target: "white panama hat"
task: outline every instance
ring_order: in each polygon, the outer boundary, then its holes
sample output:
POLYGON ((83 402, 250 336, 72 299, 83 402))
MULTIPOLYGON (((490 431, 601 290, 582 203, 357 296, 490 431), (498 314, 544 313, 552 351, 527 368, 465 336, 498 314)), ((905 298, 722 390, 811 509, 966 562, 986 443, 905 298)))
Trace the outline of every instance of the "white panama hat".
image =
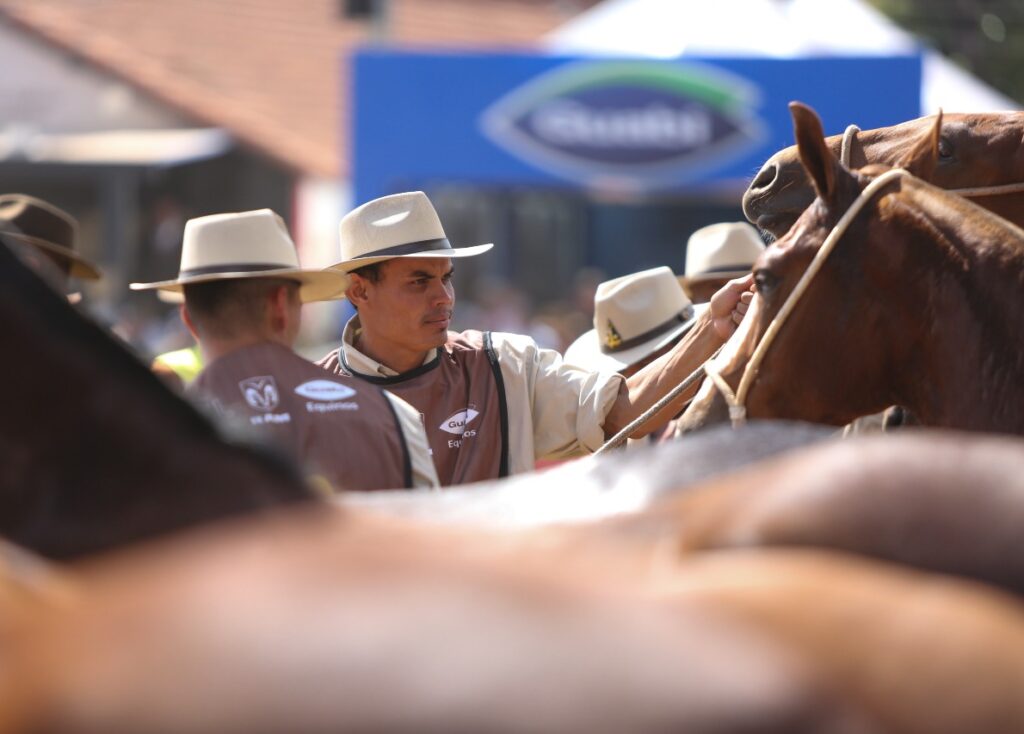
POLYGON ((422 191, 395 194, 372 200, 351 211, 341 221, 339 229, 341 261, 329 267, 330 270, 348 272, 378 262, 400 257, 431 257, 454 258, 478 255, 491 249, 491 243, 461 248, 453 248, 447 238, 432 203, 422 191))
POLYGON ((692 233, 687 242, 685 272, 680 278, 681 283, 698 282, 705 280, 736 278, 747 274, 765 248, 763 241, 755 228, 747 222, 724 222, 703 227, 692 233))
POLYGON ((340 273, 300 267, 295 246, 280 216, 268 208, 245 212, 217 214, 190 219, 185 224, 180 268, 178 279, 148 283, 130 283, 131 290, 157 289, 166 293, 181 293, 185 285, 216 281, 259 278, 283 278, 297 281, 301 284, 300 299, 305 302, 343 298, 349 279, 340 273))
POLYGON ((595 297, 594 328, 576 339, 565 352, 565 362, 597 371, 616 372, 632 365, 666 346, 692 326, 706 306, 695 306, 686 295, 669 267, 659 267, 606 281, 598 285, 595 297))

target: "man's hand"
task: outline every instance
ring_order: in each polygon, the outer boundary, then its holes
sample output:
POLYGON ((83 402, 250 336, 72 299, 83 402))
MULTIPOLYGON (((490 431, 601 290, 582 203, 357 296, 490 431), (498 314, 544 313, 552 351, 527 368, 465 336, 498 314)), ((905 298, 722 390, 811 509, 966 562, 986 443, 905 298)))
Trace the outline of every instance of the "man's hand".
POLYGON ((713 326, 717 334, 723 339, 728 339, 733 333, 745 314, 753 297, 753 274, 748 274, 742 278, 731 280, 717 292, 713 295, 710 301, 710 312, 713 326))

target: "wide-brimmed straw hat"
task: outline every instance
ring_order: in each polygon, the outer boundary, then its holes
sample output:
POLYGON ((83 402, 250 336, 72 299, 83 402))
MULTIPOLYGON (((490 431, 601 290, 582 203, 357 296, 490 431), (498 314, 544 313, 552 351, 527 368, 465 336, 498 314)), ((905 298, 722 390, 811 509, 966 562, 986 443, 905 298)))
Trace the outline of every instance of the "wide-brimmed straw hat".
POLYGON ((432 257, 457 258, 478 255, 492 248, 492 243, 454 249, 446 236, 433 205, 423 192, 417 191, 386 196, 367 202, 346 215, 341 221, 339 229, 341 261, 333 265, 328 269, 347 272, 378 262, 400 257, 432 257))
POLYGON ((594 329, 583 334, 566 350, 565 361, 594 371, 617 372, 638 362, 666 346, 691 327, 706 306, 695 306, 686 295, 669 267, 659 267, 599 283, 595 296, 594 329))
POLYGON ((0 195, 0 234, 16 242, 28 243, 68 263, 70 276, 88 280, 98 280, 101 276, 99 269, 76 252, 77 224, 74 218, 59 208, 45 201, 23 194, 0 195))
POLYGON ((284 278, 301 282, 300 299, 305 302, 342 298, 348 283, 347 276, 336 272, 300 268, 295 246, 280 216, 268 208, 246 212, 217 214, 190 219, 185 225, 179 274, 176 279, 149 283, 130 283, 132 290, 158 289, 167 292, 181 292, 186 285, 215 281, 260 278, 284 278))
POLYGON ((746 222, 726 222, 707 226, 694 231, 687 242, 685 272, 679 281, 684 284, 716 279, 728 279, 740 277, 748 273, 765 246, 756 229, 746 222))

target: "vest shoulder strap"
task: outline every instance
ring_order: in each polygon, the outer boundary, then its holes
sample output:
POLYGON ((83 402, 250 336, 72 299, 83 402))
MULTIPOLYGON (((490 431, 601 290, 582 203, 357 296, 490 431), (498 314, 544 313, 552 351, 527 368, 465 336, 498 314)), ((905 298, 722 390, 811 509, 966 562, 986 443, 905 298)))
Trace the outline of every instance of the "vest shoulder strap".
POLYGON ((494 376, 498 393, 502 443, 499 473, 500 479, 509 476, 509 423, 507 399, 504 382, 497 354, 493 346, 492 333, 488 331, 483 334, 483 345, 494 376))
POLYGON ((412 489, 413 487, 412 464, 410 451, 407 437, 404 432, 395 407, 392 401, 386 395, 382 395, 391 413, 392 417, 399 439, 402 452, 404 487, 412 489))

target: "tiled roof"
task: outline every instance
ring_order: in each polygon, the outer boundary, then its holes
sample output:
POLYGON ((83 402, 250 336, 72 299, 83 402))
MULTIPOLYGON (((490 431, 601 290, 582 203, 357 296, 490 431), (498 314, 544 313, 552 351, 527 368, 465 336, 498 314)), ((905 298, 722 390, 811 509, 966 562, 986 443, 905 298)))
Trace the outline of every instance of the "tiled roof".
MULTIPOLYGON (((204 123, 228 128, 239 140, 301 172, 323 176, 345 175, 347 166, 340 141, 347 127, 344 52, 367 40, 372 30, 366 23, 343 19, 340 0, 0 0, 0 11, 21 28, 119 76, 204 123)), ((471 48, 527 47, 596 0, 390 0, 388 40, 400 45, 471 48)))

